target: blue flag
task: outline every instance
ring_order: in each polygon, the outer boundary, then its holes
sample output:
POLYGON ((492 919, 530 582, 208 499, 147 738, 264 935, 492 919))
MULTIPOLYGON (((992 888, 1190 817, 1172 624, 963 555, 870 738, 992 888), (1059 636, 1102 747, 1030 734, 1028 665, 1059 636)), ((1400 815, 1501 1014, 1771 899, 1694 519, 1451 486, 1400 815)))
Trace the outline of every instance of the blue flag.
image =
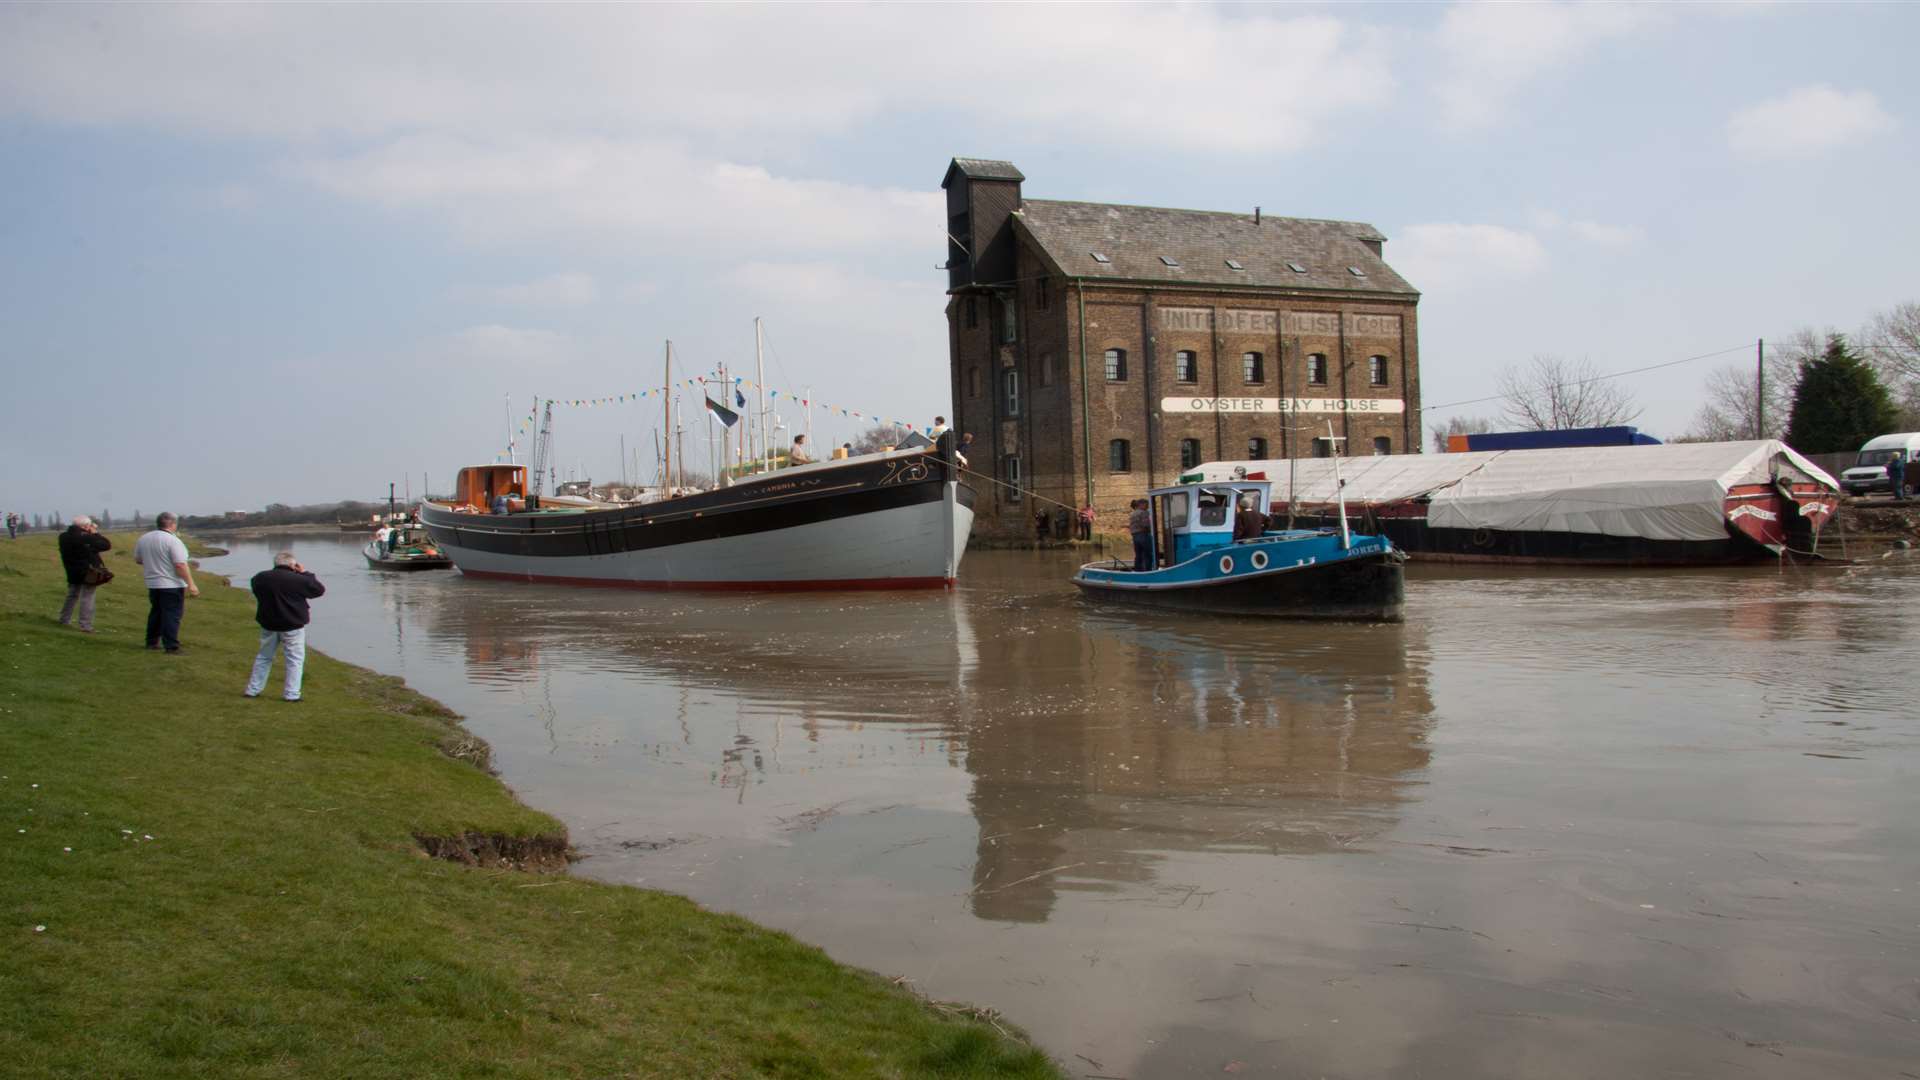
POLYGON ((703 396, 703 400, 709 413, 722 422, 724 426, 730 429, 740 420, 739 414, 703 396))
POLYGON ((747 403, 743 393, 737 387, 735 390, 736 407, 744 408, 747 403))

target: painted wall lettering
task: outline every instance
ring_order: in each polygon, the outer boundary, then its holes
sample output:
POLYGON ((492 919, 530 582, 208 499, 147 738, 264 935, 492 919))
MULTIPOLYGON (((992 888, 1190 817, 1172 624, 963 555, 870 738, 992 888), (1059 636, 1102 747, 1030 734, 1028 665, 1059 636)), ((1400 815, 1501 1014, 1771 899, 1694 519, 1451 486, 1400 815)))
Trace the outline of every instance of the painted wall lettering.
POLYGON ((1349 315, 1349 335, 1359 337, 1374 337, 1397 338, 1401 330, 1401 321, 1399 315, 1363 314, 1349 315))
POLYGON ((1353 413, 1398 414, 1405 412, 1405 402, 1399 399, 1264 398, 1234 397, 1167 397, 1162 399, 1161 409, 1164 414, 1218 413, 1323 414, 1353 413))

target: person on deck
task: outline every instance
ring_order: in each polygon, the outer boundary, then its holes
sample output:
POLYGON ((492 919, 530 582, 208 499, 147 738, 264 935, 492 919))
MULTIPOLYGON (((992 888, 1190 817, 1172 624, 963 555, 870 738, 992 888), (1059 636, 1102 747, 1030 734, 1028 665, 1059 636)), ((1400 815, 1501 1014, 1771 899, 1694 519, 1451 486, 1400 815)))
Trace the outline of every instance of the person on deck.
POLYGON ((492 500, 491 507, 492 513, 496 515, 507 515, 509 512, 509 504, 507 495, 502 493, 494 496, 492 500))
POLYGON ((258 697, 265 687, 276 649, 281 652, 284 663, 283 701, 294 702, 301 700, 304 659, 304 629, 310 621, 309 600, 325 595, 324 585, 287 550, 274 555, 274 567, 254 575, 250 584, 257 601, 256 620, 261 628, 260 646, 244 694, 248 699, 258 697))
POLYGON ((928 433, 929 439, 937 443, 941 436, 949 430, 945 416, 936 416, 934 424, 928 433))
POLYGON ((1234 522, 1233 539, 1236 543, 1243 540, 1260 538, 1266 532, 1267 524, 1265 516, 1258 511, 1255 505, 1255 496, 1246 495, 1241 498, 1234 522))
POLYGON ((811 464, 813 460, 806 444, 806 434, 795 435, 788 457, 788 463, 789 467, 811 464))
POLYGON ((390 540, 393 532, 386 524, 382 524, 375 532, 373 536, 376 545, 376 549, 381 558, 385 558, 390 550, 390 540))
POLYGON ((176 654, 182 650, 179 636, 186 598, 199 596, 199 591, 193 580, 186 546, 177 538, 177 516, 171 512, 163 512, 157 517, 155 529, 141 536, 134 549, 136 563, 142 566, 149 594, 150 610, 145 633, 146 648, 176 654))
POLYGON ((1890 489, 1890 497, 1894 499, 1904 499, 1906 491, 1905 449, 1895 449, 1886 466, 1890 489))
POLYGON ((966 433, 961 436, 959 444, 955 452, 956 459, 962 468, 968 467, 969 463, 966 451, 973 441, 974 436, 970 433, 966 433))
POLYGON ((1154 560, 1152 527, 1152 517, 1146 499, 1132 500, 1128 523, 1134 550, 1134 572, 1146 572, 1154 569, 1154 560))
POLYGON ((77 612, 77 628, 83 633, 93 633, 96 582, 87 581, 89 570, 105 570, 99 554, 111 549, 110 539, 98 533, 98 526, 88 517, 83 515, 76 517, 58 539, 59 552, 69 585, 67 595, 58 620, 61 625, 69 625, 77 612))

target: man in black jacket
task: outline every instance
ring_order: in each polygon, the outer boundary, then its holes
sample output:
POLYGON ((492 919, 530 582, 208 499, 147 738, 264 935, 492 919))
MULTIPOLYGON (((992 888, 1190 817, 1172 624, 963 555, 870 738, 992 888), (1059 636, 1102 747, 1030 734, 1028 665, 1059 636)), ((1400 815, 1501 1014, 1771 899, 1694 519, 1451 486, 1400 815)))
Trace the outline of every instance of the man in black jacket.
POLYGON ((308 600, 324 595, 324 586, 287 551, 274 555, 274 568, 255 574, 250 583, 257 602, 256 620, 261 628, 261 644, 244 695, 249 698, 258 697, 266 685, 276 648, 282 652, 284 659, 284 701, 300 701, 304 661, 305 628, 310 620, 308 600))
POLYGON ((87 582, 88 571, 96 568, 105 569, 99 554, 111 549, 110 539, 98 533, 98 526, 85 515, 76 517, 58 539, 58 546, 69 587, 59 619, 60 625, 69 625, 77 609, 79 631, 92 634, 96 583, 87 582))

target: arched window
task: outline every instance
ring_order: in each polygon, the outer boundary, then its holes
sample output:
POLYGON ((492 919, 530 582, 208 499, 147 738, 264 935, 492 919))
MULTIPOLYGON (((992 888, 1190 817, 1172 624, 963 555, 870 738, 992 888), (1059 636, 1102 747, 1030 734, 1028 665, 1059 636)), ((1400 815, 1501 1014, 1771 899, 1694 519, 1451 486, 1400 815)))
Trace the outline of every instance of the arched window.
POLYGON ((1314 353, 1307 356, 1307 380, 1310 385, 1325 386, 1328 382, 1327 358, 1324 354, 1314 353))
POLYGON ((1109 449, 1109 468, 1111 472, 1130 472, 1130 444, 1128 440, 1122 439, 1110 440, 1109 449))
POLYGON ((1266 439, 1259 437, 1253 437, 1248 440, 1247 456, 1248 460, 1265 460, 1268 456, 1268 443, 1266 439))
POLYGON ((1125 381, 1127 377, 1126 351, 1122 349, 1107 349, 1104 354, 1105 370, 1105 377, 1107 381, 1125 381))
POLYGON ((1373 355, 1368 358, 1369 385, 1376 387, 1384 387, 1388 385, 1388 359, 1383 355, 1373 355))
POLYGON ((1392 453, 1390 436, 1375 436, 1372 441, 1373 455, 1378 456, 1386 456, 1392 453))
POLYGON ((1190 438, 1180 440, 1180 460, 1182 469, 1190 469, 1201 463, 1201 448, 1199 440, 1190 438))
POLYGON ((1260 383, 1264 381, 1264 356, 1258 352, 1248 352, 1243 354, 1242 360, 1243 366, 1243 381, 1249 384, 1260 383))
POLYGON ((1020 389, 1017 369, 1006 369, 1003 374, 1004 415, 1010 417, 1020 415, 1020 389))
POLYGON ((1198 375, 1197 368, 1197 354, 1191 350, 1180 350, 1175 353, 1175 378, 1177 382, 1186 383, 1192 383, 1197 382, 1198 375))

